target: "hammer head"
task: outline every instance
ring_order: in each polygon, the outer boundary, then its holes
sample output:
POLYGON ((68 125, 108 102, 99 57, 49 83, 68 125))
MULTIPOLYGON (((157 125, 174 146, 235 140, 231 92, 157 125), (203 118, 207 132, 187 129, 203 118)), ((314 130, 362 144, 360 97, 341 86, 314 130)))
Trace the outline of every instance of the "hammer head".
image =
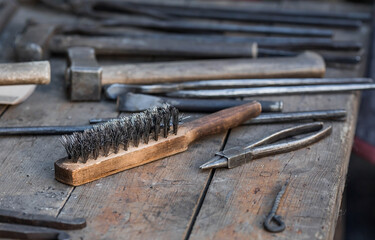
POLYGON ((66 72, 66 79, 68 86, 68 90, 70 94, 70 99, 73 101, 99 101, 101 98, 101 86, 102 68, 98 64, 95 57, 95 52, 93 48, 85 47, 72 47, 68 49, 68 66, 66 72))
POLYGON ((52 37, 58 30, 58 26, 50 24, 35 24, 29 23, 26 27, 21 35, 17 36, 15 43, 16 54, 19 61, 38 61, 48 59, 49 55, 49 42, 52 37))

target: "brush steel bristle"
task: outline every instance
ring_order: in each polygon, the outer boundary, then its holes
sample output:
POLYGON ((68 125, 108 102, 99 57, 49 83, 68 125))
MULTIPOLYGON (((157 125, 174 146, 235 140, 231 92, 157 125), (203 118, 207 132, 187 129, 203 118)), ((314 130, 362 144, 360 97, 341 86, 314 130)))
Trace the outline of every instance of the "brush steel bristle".
POLYGON ((86 130, 83 132, 76 132, 70 135, 63 135, 61 141, 68 155, 68 158, 76 162, 80 161, 85 163, 89 159, 96 159, 100 156, 108 156, 110 152, 117 153, 121 147, 126 151, 131 144, 136 147, 142 142, 148 144, 150 137, 157 141, 159 137, 162 128, 162 136, 166 139, 170 131, 170 127, 172 124, 173 132, 176 135, 179 121, 179 111, 174 107, 166 104, 161 107, 154 107, 140 113, 134 114, 128 117, 124 117, 107 122, 102 124, 94 125, 93 128, 86 130))

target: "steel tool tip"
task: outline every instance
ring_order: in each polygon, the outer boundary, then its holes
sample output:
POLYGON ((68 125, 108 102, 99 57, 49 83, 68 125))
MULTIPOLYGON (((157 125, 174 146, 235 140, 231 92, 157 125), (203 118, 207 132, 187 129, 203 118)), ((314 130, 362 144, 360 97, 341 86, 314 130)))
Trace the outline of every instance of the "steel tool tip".
POLYGON ((211 160, 200 166, 200 169, 205 170, 215 168, 221 168, 228 167, 228 160, 226 158, 219 156, 215 156, 215 157, 211 159, 211 160))

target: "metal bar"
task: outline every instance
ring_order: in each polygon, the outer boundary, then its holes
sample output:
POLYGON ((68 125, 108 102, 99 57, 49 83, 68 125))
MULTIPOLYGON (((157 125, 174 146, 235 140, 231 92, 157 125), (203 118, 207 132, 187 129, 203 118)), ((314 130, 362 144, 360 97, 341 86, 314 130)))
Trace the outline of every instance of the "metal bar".
MULTIPOLYGON (((285 9, 279 9, 255 8, 251 6, 239 6, 229 5, 221 6, 210 4, 201 5, 188 4, 190 5, 182 4, 160 3, 156 4, 151 2, 133 1, 125 1, 126 4, 130 4, 152 8, 170 9, 177 8, 181 9, 182 8, 191 10, 198 10, 217 11, 235 14, 237 13, 248 14, 255 14, 274 15, 296 17, 305 17, 322 18, 345 19, 354 20, 367 21, 371 20, 371 14, 367 12, 333 12, 313 11, 309 11, 298 9, 299 10, 285 9)), ((118 2, 117 0, 112 2, 118 2)))
POLYGON ((303 121, 326 120, 344 120, 347 114, 347 110, 340 109, 338 110, 327 110, 311 111, 297 112, 275 113, 263 113, 257 117, 243 123, 243 125, 262 124, 277 123, 296 122, 303 121))
POLYGON ((166 93, 181 90, 204 89, 238 88, 251 87, 278 86, 316 85, 329 84, 369 83, 373 82, 371 78, 303 78, 305 79, 297 78, 294 79, 290 78, 284 79, 236 79, 220 80, 198 81, 164 84, 142 85, 118 84, 112 84, 105 87, 105 94, 108 99, 117 99, 118 96, 126 93, 133 92, 149 94, 155 94, 166 93))
POLYGON ((100 21, 105 26, 129 26, 169 31, 186 32, 199 32, 203 33, 232 32, 255 33, 260 34, 271 34, 291 36, 316 37, 332 37, 333 32, 330 30, 311 28, 280 27, 270 26, 254 26, 237 24, 204 22, 200 21, 193 22, 191 21, 185 20, 165 21, 140 17, 122 15, 115 18, 111 15, 106 15, 102 16, 110 19, 100 21))
POLYGON ((300 86, 288 86, 268 87, 248 88, 226 89, 204 90, 185 90, 168 93, 166 95, 170 97, 197 98, 220 98, 227 97, 231 98, 242 97, 269 96, 300 94, 326 93, 341 92, 353 91, 358 90, 366 90, 375 89, 375 84, 348 84, 342 85, 339 84, 335 85, 322 85, 300 86))
MULTIPOLYGON (((266 113, 263 113, 257 117, 251 120, 244 122, 243 125, 260 124, 278 123, 293 122, 307 121, 324 120, 336 121, 345 119, 347 114, 346 110, 338 109, 336 110, 328 110, 308 111, 296 112, 274 113, 270 114, 266 113)), ((99 118, 95 119, 89 119, 90 124, 94 124, 106 122, 114 118, 99 118)))
POLYGON ((361 26, 362 22, 358 20, 337 19, 331 18, 326 18, 304 17, 272 15, 268 14, 256 13, 253 14, 237 12, 235 13, 223 11, 209 10, 202 10, 201 8, 197 8, 191 9, 187 6, 188 7, 176 8, 171 8, 159 7, 153 8, 160 11, 161 13, 177 17, 184 17, 202 19, 209 19, 226 20, 239 21, 259 23, 271 23, 301 25, 308 25, 329 27, 342 28, 357 28, 361 26))
POLYGON ((92 127, 91 125, 88 125, 84 126, 42 126, 20 127, 1 127, 0 130, 0 136, 10 136, 15 135, 13 136, 22 135, 58 135, 69 134, 73 132, 81 132, 92 127))

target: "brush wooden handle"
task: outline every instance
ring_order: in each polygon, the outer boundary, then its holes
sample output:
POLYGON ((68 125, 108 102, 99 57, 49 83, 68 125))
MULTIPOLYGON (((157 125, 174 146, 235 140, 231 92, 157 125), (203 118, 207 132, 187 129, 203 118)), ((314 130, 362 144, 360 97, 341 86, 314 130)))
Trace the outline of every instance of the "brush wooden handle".
POLYGON ((166 157, 185 151, 190 143, 198 138, 211 134, 215 134, 236 126, 248 119, 259 115, 261 111, 261 107, 260 103, 254 101, 243 105, 227 109, 221 111, 183 125, 179 129, 177 135, 171 135, 166 138, 159 139, 158 141, 151 139, 147 144, 141 143, 138 147, 130 146, 127 151, 121 150, 116 154, 111 154, 107 156, 102 156, 95 160, 89 160, 85 163, 76 163, 66 158, 61 159, 55 162, 55 177, 57 180, 70 185, 77 186, 108 176, 121 171, 135 167, 166 157))
POLYGON ((308 78, 323 77, 325 73, 325 63, 321 56, 313 52, 305 52, 295 57, 262 58, 256 59, 236 59, 214 60, 186 61, 182 61, 163 63, 125 64, 126 65, 103 66, 102 84, 124 83, 125 84, 149 84, 173 82, 195 81, 200 80, 227 79, 262 78, 308 78))
POLYGON ((261 112, 261 103, 254 101, 253 102, 238 106, 222 110, 206 116, 195 120, 191 122, 186 123, 185 126, 188 130, 188 135, 191 142, 202 137, 219 133, 239 125, 243 122, 251 118, 257 117, 261 112))
POLYGON ((32 84, 49 84, 50 82, 51 71, 49 61, 39 61, 37 62, 11 63, 0 64, 0 85, 11 85, 32 84))

